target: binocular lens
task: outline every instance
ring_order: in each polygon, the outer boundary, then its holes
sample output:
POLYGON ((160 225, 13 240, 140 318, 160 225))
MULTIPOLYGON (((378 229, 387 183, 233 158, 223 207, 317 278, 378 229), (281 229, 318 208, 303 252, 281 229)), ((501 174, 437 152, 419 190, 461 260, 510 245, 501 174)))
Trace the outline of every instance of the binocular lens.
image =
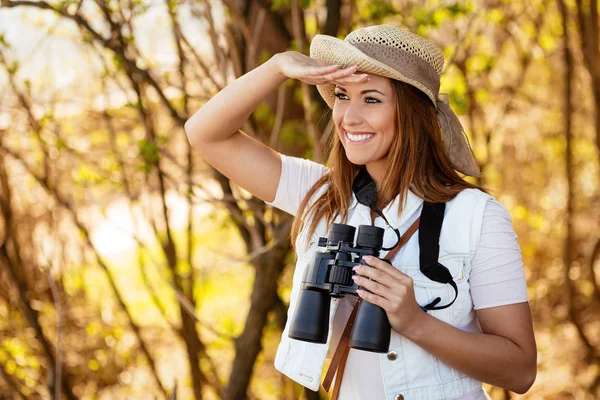
POLYGON ((374 249, 378 251, 382 248, 384 232, 384 229, 375 226, 361 225, 359 227, 357 239, 357 247, 366 248, 370 248, 374 249))
POLYGON ((289 330, 288 337, 295 339, 315 343, 325 344, 327 341, 329 330, 330 303, 331 299, 329 293, 323 291, 309 290, 300 290, 299 299, 294 317, 289 330))
POLYGON ((356 228, 350 225, 333 223, 329 231, 328 236, 328 241, 331 245, 335 245, 341 242, 349 243, 353 243, 356 230, 356 228))

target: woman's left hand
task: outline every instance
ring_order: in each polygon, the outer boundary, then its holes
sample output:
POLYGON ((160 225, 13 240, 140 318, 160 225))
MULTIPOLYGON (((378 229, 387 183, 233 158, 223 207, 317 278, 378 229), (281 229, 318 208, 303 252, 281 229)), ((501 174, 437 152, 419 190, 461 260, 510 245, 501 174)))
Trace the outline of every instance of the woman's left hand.
POLYGON ((391 265, 375 257, 365 256, 363 258, 368 265, 361 265, 353 268, 354 271, 361 276, 356 275, 352 276, 356 284, 368 289, 371 293, 364 290, 358 293, 361 298, 384 309, 386 312, 392 329, 401 334, 422 312, 415 298, 413 282, 412 278, 401 272, 391 265))

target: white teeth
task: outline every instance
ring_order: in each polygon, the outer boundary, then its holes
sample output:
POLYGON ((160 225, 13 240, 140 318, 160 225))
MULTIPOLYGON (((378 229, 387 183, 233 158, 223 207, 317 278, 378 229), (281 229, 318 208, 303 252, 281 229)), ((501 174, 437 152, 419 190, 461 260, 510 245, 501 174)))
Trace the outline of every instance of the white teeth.
POLYGON ((372 137, 374 134, 356 135, 354 135, 347 133, 347 137, 352 141, 360 141, 365 140, 372 137))

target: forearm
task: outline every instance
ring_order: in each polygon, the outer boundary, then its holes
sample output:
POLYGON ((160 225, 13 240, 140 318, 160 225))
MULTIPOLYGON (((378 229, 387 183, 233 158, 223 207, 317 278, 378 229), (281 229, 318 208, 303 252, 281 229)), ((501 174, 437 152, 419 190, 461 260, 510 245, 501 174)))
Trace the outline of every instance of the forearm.
POLYGON ((422 313, 403 333, 405 337, 450 366, 478 380, 519 393, 525 393, 532 384, 535 377, 535 360, 532 365, 531 358, 518 345, 506 338, 500 336, 481 333, 465 332, 438 319, 426 313, 422 313))
POLYGON ((265 98, 288 78, 279 73, 278 58, 281 54, 276 54, 267 61, 228 85, 213 97, 186 122, 185 130, 191 145, 195 147, 199 143, 225 140, 235 134, 244 124, 252 113, 265 98))

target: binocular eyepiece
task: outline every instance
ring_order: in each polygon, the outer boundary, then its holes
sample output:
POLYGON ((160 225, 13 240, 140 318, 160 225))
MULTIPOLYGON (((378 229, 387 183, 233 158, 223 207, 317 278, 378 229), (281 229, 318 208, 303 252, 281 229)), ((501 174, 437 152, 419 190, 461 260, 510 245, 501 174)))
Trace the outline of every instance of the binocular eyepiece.
MULTIPOLYGON (((362 256, 368 255, 378 257, 383 243, 384 229, 368 225, 359 225, 354 247, 356 228, 350 225, 335 224, 330 228, 327 238, 319 237, 318 250, 305 270, 296 310, 293 316, 288 336, 294 339, 316 343, 327 343, 330 311, 330 297, 341 298, 348 294, 357 295, 355 290, 359 288, 351 277, 356 273, 351 269, 357 265, 367 265, 362 256)), ((362 299, 359 305, 350 340, 350 347, 373 352, 388 352, 391 327, 385 311, 380 307, 362 299)))

